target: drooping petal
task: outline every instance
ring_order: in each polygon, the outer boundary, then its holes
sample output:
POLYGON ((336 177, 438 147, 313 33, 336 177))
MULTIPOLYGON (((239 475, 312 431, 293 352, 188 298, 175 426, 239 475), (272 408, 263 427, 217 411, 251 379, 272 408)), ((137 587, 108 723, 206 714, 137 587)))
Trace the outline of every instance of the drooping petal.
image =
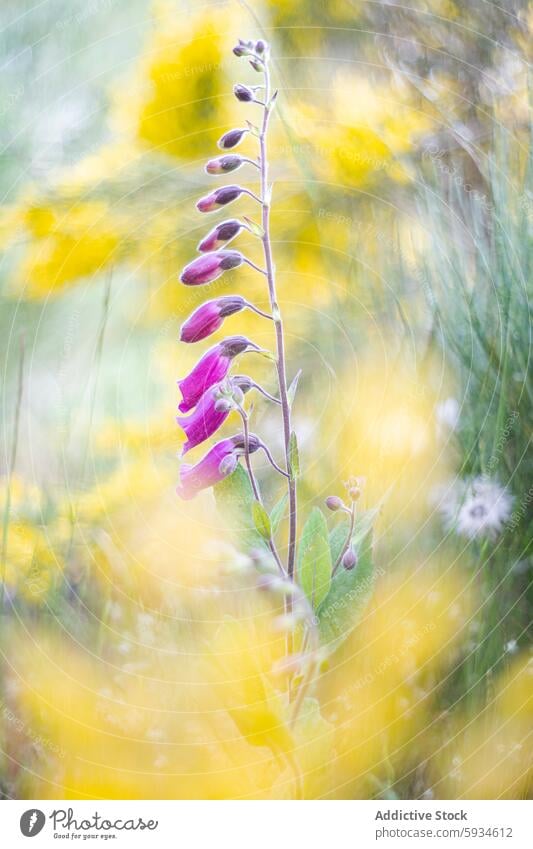
POLYGON ((187 440, 182 449, 182 454, 186 454, 189 450, 205 441, 219 429, 229 415, 230 408, 223 410, 216 409, 216 403, 221 384, 217 384, 204 393, 192 414, 186 417, 177 417, 176 421, 186 434, 187 440))
POLYGON ((214 445, 202 459, 195 465, 182 464, 180 471, 180 484, 177 489, 178 494, 185 500, 189 500, 202 490, 214 485, 224 479, 231 471, 231 465, 235 468, 237 458, 234 453, 234 446, 232 438, 221 441, 214 445), (235 457, 235 465, 226 463, 226 468, 219 469, 226 457, 235 457))

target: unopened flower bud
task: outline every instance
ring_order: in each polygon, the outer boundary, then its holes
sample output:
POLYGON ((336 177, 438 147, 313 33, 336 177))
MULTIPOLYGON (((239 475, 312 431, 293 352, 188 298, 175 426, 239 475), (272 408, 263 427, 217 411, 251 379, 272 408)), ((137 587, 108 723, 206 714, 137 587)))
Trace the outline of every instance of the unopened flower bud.
POLYGON ((240 84, 236 84, 233 89, 235 96, 239 101, 244 102, 251 102, 254 98, 254 94, 252 90, 246 86, 240 84))
POLYGON ((258 72, 262 72, 263 70, 263 64, 255 59, 250 59, 249 62, 251 66, 254 70, 258 72))
POLYGON ((341 562, 344 569, 348 571, 353 570, 357 564, 357 556, 354 550, 350 547, 344 554, 341 562))
POLYGON ((351 501, 355 502, 356 501, 360 498, 361 494, 361 489, 358 487, 350 487, 348 493, 350 497, 351 501))
POLYGON ((337 496, 332 495, 326 498, 325 503, 329 510, 334 512, 344 507, 343 501, 337 496))
POLYGON ((221 187, 210 194, 200 199, 197 203, 197 209, 201 212, 212 212, 220 207, 228 204, 240 196, 245 190, 238 185, 230 185, 221 187))
POLYGON ((220 138, 217 145, 222 149, 230 149, 238 145, 248 130, 247 128, 237 128, 229 131, 220 138))
POLYGON ((215 158, 207 162, 205 169, 208 174, 215 175, 228 173, 238 169, 242 165, 243 161, 241 156, 234 154, 228 154, 228 155, 215 158))
POLYGON ((209 283, 218 278, 225 271, 236 267, 242 263, 244 257, 237 251, 218 251, 211 253, 207 253, 194 260, 184 268, 180 277, 181 282, 187 285, 201 285, 209 283))
POLYGON ((267 44, 266 42, 262 40, 258 40, 255 45, 255 49, 256 53, 260 55, 264 54, 267 48, 267 44))
POLYGON ((243 226, 240 221, 235 219, 225 221, 217 225, 199 244, 197 249, 202 252, 207 252, 215 250, 226 244, 230 241, 239 233, 243 226))

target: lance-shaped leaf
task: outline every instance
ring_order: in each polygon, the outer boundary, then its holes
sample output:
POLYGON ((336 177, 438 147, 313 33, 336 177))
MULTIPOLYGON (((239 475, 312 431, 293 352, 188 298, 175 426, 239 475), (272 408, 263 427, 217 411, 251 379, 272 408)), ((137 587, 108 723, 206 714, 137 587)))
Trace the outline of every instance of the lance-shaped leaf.
POLYGON ((252 504, 252 515, 255 527, 258 533, 267 541, 270 539, 272 532, 271 523, 268 514, 262 504, 255 499, 252 504))
POLYGON ((299 476, 300 470, 299 454, 296 433, 293 431, 290 436, 289 449, 289 469, 291 477, 295 478, 299 476))
POLYGON ((327 523, 323 514, 319 508, 314 508, 311 512, 303 529, 298 552, 298 572, 299 582, 313 607, 317 608, 327 596, 330 589, 332 567, 332 563, 328 537, 327 523))
POLYGON ((287 398, 289 406, 291 409, 293 404, 302 370, 300 369, 295 376, 292 381, 288 389, 287 394, 287 398))

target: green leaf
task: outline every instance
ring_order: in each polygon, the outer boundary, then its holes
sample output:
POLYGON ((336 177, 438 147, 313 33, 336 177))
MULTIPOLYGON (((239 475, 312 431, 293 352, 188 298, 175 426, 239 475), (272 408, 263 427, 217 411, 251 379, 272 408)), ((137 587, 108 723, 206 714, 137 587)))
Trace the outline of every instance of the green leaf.
POLYGON ((255 527, 258 533, 267 541, 270 539, 272 531, 270 519, 263 505, 255 499, 252 504, 252 514, 255 527))
MULTIPOLYGON (((355 535, 353 544, 358 553, 358 562, 356 568, 349 571, 339 568, 332 580, 330 590, 318 608, 317 613, 321 638, 324 643, 334 647, 345 641, 359 620, 372 594, 374 581, 374 575, 372 557, 372 531, 367 529, 362 539, 355 535)), ((341 534, 341 526, 337 526, 330 536, 330 544, 333 558, 335 550, 339 554, 348 529, 344 527, 344 538, 341 534)))
POLYGON ((233 473, 214 486, 214 492, 217 506, 221 514, 228 523, 229 528, 247 548, 265 544, 263 540, 254 527, 252 520, 252 505, 255 499, 248 475, 241 465, 239 464, 233 473))
POLYGON ((287 394, 288 403, 290 408, 292 408, 298 385, 299 380, 302 372, 301 368, 295 376, 292 381, 288 389, 287 394))
POLYGON ((332 565, 328 541, 322 535, 317 535, 307 549, 303 552, 299 576, 301 586, 308 598, 313 608, 318 607, 328 594, 330 589, 332 565))
POLYGON ((300 470, 299 454, 296 434, 293 430, 290 437, 289 448, 289 464, 291 477, 295 478, 299 476, 300 470))
POLYGON ((311 512, 304 526, 298 550, 298 573, 300 585, 314 607, 318 607, 329 592, 331 579, 332 563, 328 539, 328 529, 326 520, 321 510, 315 506, 311 512))
POLYGON ((287 503, 288 499, 287 494, 284 494, 280 500, 275 505, 271 512, 270 519, 271 523, 272 533, 275 534, 278 529, 281 522, 285 513, 287 503))

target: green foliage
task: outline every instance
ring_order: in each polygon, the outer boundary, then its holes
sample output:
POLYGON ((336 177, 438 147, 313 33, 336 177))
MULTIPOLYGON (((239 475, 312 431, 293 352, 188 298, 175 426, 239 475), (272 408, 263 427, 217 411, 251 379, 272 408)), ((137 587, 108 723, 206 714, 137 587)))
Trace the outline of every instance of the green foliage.
MULTIPOLYGON (((349 571, 339 568, 332 580, 328 594, 318 608, 317 612, 321 637, 324 643, 337 645, 347 638, 357 623, 372 594, 374 578, 372 556, 372 531, 368 529, 359 543, 353 542, 358 554, 358 562, 356 568, 349 571)), ((340 553, 347 529, 337 525, 330 537, 332 559, 340 553), (340 533, 344 530, 344 536, 340 533)))
POLYGON ((257 531, 264 540, 269 540, 272 532, 271 523, 269 516, 262 504, 255 499, 252 503, 252 515, 255 527, 257 531))
POLYGON ((234 472, 214 487, 214 493, 218 509, 228 523, 231 530, 243 545, 246 548, 265 544, 263 538, 258 532, 254 524, 252 512, 255 499, 248 475, 241 465, 238 465, 234 472))
POLYGON ((290 437, 289 450, 289 464, 291 477, 295 478, 299 476, 300 472, 300 464, 298 447, 296 434, 293 430, 290 437))
POLYGON ((318 607, 328 594, 330 588, 332 567, 332 562, 328 538, 328 531, 326 519, 319 508, 314 508, 311 512, 304 527, 298 551, 298 576, 300 585, 314 608, 318 607))

